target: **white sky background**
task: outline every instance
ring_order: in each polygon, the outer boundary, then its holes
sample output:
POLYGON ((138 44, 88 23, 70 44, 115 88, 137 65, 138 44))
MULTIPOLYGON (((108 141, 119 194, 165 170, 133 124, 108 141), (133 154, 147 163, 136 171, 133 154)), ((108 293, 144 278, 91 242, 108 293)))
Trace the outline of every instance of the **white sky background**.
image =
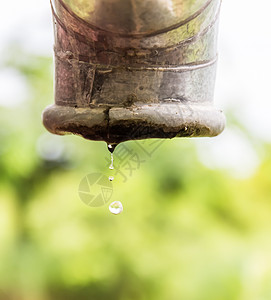
MULTIPOLYGON (((219 38, 219 59, 216 86, 215 105, 221 109, 234 111, 235 116, 249 129, 252 136, 271 142, 271 35, 271 0, 224 0, 221 7, 219 38)), ((53 30, 49 0, 14 0, 12 1, 2 1, 0 15, 0 106, 15 106, 27 97, 27 88, 23 79, 15 70, 1 68, 2 54, 9 43, 16 42, 26 51, 30 53, 51 56, 53 52, 53 30)), ((246 177, 253 173, 261 160, 249 139, 237 130, 228 127, 221 136, 213 139, 198 139, 196 143, 198 147, 200 159, 210 167, 218 167, 227 169, 237 176, 246 177)))
MULTIPOLYGON (((242 122, 249 131, 251 137, 260 140, 271 142, 271 28, 271 1, 265 0, 256 1, 254 0, 223 0, 221 9, 219 33, 219 45, 218 50, 219 56, 216 85, 215 94, 215 105, 226 111, 229 110, 233 111, 235 116, 242 122)), ((210 167, 221 167, 229 170, 234 176, 241 177, 246 177, 251 175, 257 168, 263 156, 256 152, 257 144, 238 130, 228 126, 222 135, 213 139, 201 139, 197 140, 199 156, 204 163, 210 167)), ((263 155, 270 155, 268 152, 263 155)))

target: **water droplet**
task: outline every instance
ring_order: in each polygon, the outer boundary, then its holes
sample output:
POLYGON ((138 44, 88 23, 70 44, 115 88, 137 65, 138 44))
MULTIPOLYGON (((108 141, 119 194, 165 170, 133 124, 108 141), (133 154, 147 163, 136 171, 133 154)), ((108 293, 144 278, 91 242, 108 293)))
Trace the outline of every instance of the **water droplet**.
POLYGON ((109 209, 112 214, 120 214, 123 210, 123 206, 121 202, 119 201, 115 201, 113 202, 109 205, 109 209))
POLYGON ((107 149, 108 147, 109 152, 113 153, 115 149, 118 144, 114 143, 115 144, 107 144, 107 149))
POLYGON ((109 176, 109 181, 113 181, 114 179, 114 177, 113 176, 109 176))
POLYGON ((113 153, 111 153, 111 163, 109 167, 110 170, 113 170, 114 168, 113 164, 114 162, 113 153))

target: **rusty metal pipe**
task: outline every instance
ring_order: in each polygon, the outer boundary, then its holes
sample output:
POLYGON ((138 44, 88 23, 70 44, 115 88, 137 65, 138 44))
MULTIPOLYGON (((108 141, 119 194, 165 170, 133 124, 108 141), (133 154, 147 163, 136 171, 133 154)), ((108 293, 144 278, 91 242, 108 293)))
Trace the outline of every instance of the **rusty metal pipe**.
POLYGON ((215 136, 223 130, 225 122, 223 114, 213 106, 213 96, 217 57, 216 46, 220 0, 71 0, 53 0, 52 6, 55 36, 55 104, 47 108, 43 114, 44 125, 51 132, 57 134, 73 133, 92 140, 103 140, 109 143, 118 143, 130 139, 208 136, 215 136))

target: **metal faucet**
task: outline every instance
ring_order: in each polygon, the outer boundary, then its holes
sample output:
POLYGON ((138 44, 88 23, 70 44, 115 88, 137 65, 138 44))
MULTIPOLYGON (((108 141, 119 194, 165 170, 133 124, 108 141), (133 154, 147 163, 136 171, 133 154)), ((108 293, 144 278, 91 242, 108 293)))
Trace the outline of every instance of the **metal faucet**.
POLYGON ((217 38, 218 20, 221 0, 51 0, 52 7, 55 37, 55 104, 46 108, 43 114, 43 123, 50 132, 57 134, 73 133, 92 140, 103 140, 112 144, 133 139, 211 136, 217 135, 224 129, 225 121, 224 114, 213 106, 213 100, 217 55, 217 38))

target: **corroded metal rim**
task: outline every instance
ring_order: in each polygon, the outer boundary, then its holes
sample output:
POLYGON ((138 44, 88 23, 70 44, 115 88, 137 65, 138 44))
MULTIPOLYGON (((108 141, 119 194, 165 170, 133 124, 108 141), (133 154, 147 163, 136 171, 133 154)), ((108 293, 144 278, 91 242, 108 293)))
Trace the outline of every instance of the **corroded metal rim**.
POLYGON ((225 126, 225 118, 222 111, 218 110, 211 106, 197 105, 187 105, 172 103, 165 105, 158 104, 135 106, 131 108, 117 107, 77 108, 52 105, 46 108, 43 114, 43 122, 46 128, 52 133, 61 135, 70 133, 80 135, 86 139, 95 140, 103 140, 109 143, 117 143, 129 140, 134 140, 148 138, 198 137, 210 137, 215 136, 221 133, 225 126))

